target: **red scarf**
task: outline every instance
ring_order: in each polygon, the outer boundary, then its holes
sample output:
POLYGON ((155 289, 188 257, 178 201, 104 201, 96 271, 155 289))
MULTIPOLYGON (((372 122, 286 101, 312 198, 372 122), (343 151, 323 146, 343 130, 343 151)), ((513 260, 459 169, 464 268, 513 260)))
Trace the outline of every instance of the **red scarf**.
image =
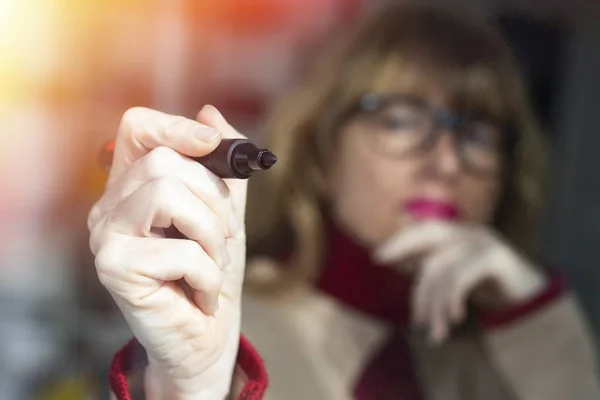
POLYGON ((364 369, 354 388, 354 395, 357 400, 421 400, 422 398, 412 363, 412 356, 405 335, 410 313, 409 306, 410 280, 388 267, 376 264, 372 261, 368 250, 360 246, 345 234, 333 227, 330 230, 330 253, 317 285, 320 289, 343 302, 348 306, 375 317, 383 319, 397 326, 396 331, 373 356, 364 369))

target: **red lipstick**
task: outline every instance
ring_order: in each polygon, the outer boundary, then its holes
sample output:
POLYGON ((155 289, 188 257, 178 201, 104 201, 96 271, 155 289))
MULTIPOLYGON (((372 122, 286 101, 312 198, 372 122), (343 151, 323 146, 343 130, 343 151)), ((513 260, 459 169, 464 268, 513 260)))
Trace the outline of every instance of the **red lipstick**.
POLYGON ((418 219, 431 219, 454 220, 459 218, 460 213, 456 205, 446 202, 424 198, 415 198, 410 200, 405 204, 406 208, 412 216, 418 219))

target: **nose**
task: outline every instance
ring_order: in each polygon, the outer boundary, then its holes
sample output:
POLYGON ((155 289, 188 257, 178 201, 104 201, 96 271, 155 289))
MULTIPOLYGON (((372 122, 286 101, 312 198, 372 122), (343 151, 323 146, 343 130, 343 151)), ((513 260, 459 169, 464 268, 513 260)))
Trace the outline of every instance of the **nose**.
POLYGON ((461 162, 455 137, 450 130, 444 130, 439 132, 436 143, 433 146, 430 153, 430 162, 440 176, 450 177, 458 175, 461 171, 461 162))

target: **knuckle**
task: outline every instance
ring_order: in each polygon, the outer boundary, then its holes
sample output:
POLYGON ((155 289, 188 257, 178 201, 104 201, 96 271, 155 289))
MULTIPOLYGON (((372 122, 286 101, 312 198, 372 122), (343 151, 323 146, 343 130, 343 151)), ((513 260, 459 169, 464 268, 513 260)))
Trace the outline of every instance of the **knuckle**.
POLYGON ((204 278, 204 282, 205 290, 210 293, 218 293, 221 288, 223 277, 222 273, 219 268, 215 267, 216 268, 206 268, 206 272, 204 278))
POLYGON ((122 261, 121 246, 117 245, 116 243, 112 242, 101 247, 97 254, 96 253, 95 264, 98 278, 102 285, 106 287, 110 287, 111 283, 115 281, 115 276, 119 269, 119 266, 122 261))
POLYGON ((170 148, 163 146, 159 146, 149 152, 144 159, 144 164, 147 176, 151 179, 157 179, 166 176, 177 158, 177 153, 170 148))
POLYGON ((214 222, 210 226, 210 230, 208 230, 210 243, 207 244, 215 254, 220 254, 223 249, 225 248, 227 231, 223 223, 222 219, 216 217, 214 222))
POLYGON ((121 125, 121 131, 125 134, 130 134, 134 130, 135 126, 137 126, 147 113, 149 109, 142 107, 132 107, 125 111, 122 117, 120 127, 121 125))
POLYGON ((227 230, 224 222, 222 218, 216 217, 214 218, 216 219, 215 228, 216 233, 215 237, 218 244, 223 247, 225 246, 226 236, 227 230))
POLYGON ((181 199, 183 183, 177 178, 166 176, 153 181, 152 180, 150 194, 150 206, 153 211, 164 218, 172 218, 181 206, 181 199))
POLYGON ((154 181, 154 188, 158 194, 169 193, 176 190, 180 187, 180 183, 178 179, 172 177, 166 176, 168 177, 162 177, 154 181))
POLYGON ((188 261, 191 268, 197 268, 202 265, 201 280, 202 291, 203 290, 209 293, 218 293, 221 287, 223 277, 220 268, 210 260, 203 248, 196 242, 189 240, 185 240, 180 243, 179 254, 182 258, 188 261))
POLYGON ((105 235, 106 215, 105 217, 100 218, 91 231, 89 241, 89 246, 93 254, 96 255, 99 251, 103 245, 105 235))
POLYGON ((182 183, 176 178, 166 176, 168 177, 162 177, 152 182, 152 196, 159 205, 166 205, 170 204, 173 199, 175 194, 181 189, 182 183))
POLYGON ((88 213, 87 223, 88 231, 91 233, 100 217, 101 212, 98 203, 96 203, 90 210, 89 215, 88 213))

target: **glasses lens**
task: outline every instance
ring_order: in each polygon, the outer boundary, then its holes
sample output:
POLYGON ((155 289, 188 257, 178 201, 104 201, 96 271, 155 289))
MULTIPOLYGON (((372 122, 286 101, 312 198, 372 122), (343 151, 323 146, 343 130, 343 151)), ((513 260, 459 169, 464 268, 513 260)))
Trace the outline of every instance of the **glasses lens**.
POLYGON ((405 154, 419 147, 424 141, 433 129, 433 123, 427 111, 422 107, 402 101, 397 101, 384 105, 378 109, 370 112, 367 116, 371 129, 374 144, 379 151, 396 156, 405 154))
POLYGON ((426 151, 434 146, 439 132, 450 130, 454 133, 458 151, 465 166, 474 172, 481 173, 493 173, 501 167, 503 156, 504 135, 503 130, 486 119, 472 116, 436 111, 425 103, 409 98, 398 97, 385 99, 373 94, 368 94, 361 101, 361 109, 360 118, 368 124, 369 140, 378 152, 394 157, 401 157, 416 152, 426 151))
POLYGON ((468 121, 463 124, 459 132, 459 144, 465 163, 475 170, 485 172, 497 170, 500 166, 502 158, 502 153, 503 135, 501 129, 485 121, 468 121))

